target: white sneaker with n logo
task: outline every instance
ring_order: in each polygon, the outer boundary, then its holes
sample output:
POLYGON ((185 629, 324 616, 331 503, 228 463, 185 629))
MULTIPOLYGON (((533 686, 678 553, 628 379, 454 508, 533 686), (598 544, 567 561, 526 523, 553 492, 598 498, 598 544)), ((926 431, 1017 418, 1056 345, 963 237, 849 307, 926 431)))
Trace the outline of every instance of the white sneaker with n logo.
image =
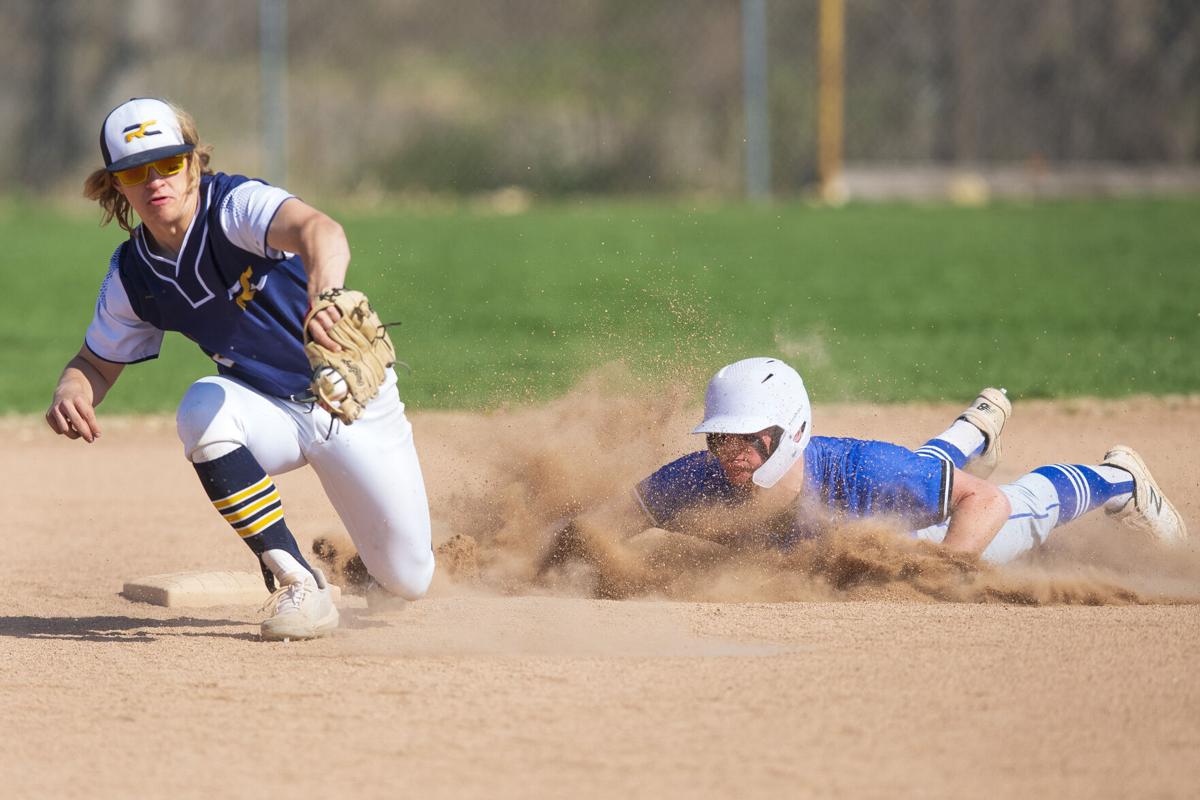
POLYGON ((1187 530, 1183 519, 1170 501, 1165 496, 1139 454, 1131 448, 1123 445, 1115 445, 1105 454, 1102 464, 1122 469, 1129 473, 1134 479, 1134 490, 1132 499, 1118 510, 1107 513, 1131 528, 1148 533, 1168 544, 1180 543, 1187 539, 1187 530))
POLYGON ((280 587, 268 600, 264 608, 272 608, 274 614, 261 624, 261 638, 268 641, 297 640, 313 639, 327 635, 337 628, 339 621, 338 611, 333 601, 332 592, 322 572, 315 568, 312 575, 306 571, 290 574, 284 578, 280 587))

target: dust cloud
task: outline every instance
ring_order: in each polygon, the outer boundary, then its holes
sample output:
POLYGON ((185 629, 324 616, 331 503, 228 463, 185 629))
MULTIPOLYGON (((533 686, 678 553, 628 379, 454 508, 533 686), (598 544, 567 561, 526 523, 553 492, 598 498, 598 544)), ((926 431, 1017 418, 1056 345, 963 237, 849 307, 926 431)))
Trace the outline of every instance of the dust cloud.
MULTIPOLYGON (((473 456, 436 469, 428 483, 458 487, 442 497, 431 494, 438 547, 440 580, 464 591, 622 599, 651 598, 691 601, 771 602, 821 600, 1105 605, 1200 602, 1200 551, 1194 545, 1167 550, 1095 514, 1055 532, 1046 546, 1009 565, 997 566, 908 537, 898 526, 875 520, 842 525, 827 536, 783 552, 764 546, 766 515, 743 509, 709 509, 692 515, 677 533, 651 529, 632 501, 631 487, 660 466, 703 445, 700 437, 687 435, 699 414, 695 380, 646 384, 615 365, 588 376, 566 395, 552 402, 454 419, 453 430, 473 456)), ((820 429, 822 408, 815 409, 820 429)))

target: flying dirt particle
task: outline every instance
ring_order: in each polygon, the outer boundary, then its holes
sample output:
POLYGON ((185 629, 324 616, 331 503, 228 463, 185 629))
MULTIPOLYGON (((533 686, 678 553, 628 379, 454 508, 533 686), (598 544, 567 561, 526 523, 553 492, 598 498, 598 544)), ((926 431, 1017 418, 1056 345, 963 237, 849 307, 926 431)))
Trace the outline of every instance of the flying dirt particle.
POLYGON ((463 534, 456 534, 437 547, 435 552, 437 565, 453 581, 463 583, 477 582, 480 576, 476 540, 463 534))

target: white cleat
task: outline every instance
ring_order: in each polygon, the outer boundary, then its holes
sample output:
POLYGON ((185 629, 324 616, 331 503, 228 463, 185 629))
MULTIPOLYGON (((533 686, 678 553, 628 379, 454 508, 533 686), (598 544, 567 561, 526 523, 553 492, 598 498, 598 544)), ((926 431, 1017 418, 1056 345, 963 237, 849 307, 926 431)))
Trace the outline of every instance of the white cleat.
POLYGON ((264 608, 273 607, 273 615, 261 624, 261 639, 268 641, 305 640, 329 635, 338 626, 339 620, 338 610, 334 604, 332 592, 322 572, 318 569, 312 574, 305 572, 293 574, 268 600, 264 608))
POLYGON ((1132 499, 1118 510, 1108 511, 1109 515, 1131 528, 1147 533, 1168 544, 1180 543, 1187 539, 1186 525, 1175 507, 1165 496, 1139 454, 1128 446, 1115 445, 1105 454, 1102 464, 1123 469, 1133 477, 1134 490, 1132 499))
POLYGON ((985 447, 980 455, 968 462, 962 470, 979 478, 988 478, 998 465, 1002 455, 1002 447, 1000 439, 1003 429, 1012 412, 1011 403, 1007 397, 1005 389, 988 387, 982 390, 973 403, 958 417, 977 427, 985 437, 985 447))

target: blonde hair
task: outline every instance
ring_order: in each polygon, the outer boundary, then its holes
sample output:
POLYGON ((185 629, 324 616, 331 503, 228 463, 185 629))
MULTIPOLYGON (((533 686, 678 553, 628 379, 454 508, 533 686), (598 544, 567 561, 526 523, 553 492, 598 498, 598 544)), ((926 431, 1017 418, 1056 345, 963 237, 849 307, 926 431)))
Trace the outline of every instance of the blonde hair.
MULTIPOLYGON (((101 226, 108 225, 114 218, 125 232, 132 233, 133 227, 131 220, 132 210, 128 201, 118 190, 113 175, 104 167, 92 172, 85 180, 83 194, 87 199, 97 201, 103 210, 101 226)), ((200 142, 195 122, 191 115, 173 104, 168 103, 178 118, 184 142, 194 145, 194 150, 189 154, 187 170, 188 174, 187 192, 193 191, 199 184, 201 175, 214 173, 209 166, 213 146, 200 142)))

